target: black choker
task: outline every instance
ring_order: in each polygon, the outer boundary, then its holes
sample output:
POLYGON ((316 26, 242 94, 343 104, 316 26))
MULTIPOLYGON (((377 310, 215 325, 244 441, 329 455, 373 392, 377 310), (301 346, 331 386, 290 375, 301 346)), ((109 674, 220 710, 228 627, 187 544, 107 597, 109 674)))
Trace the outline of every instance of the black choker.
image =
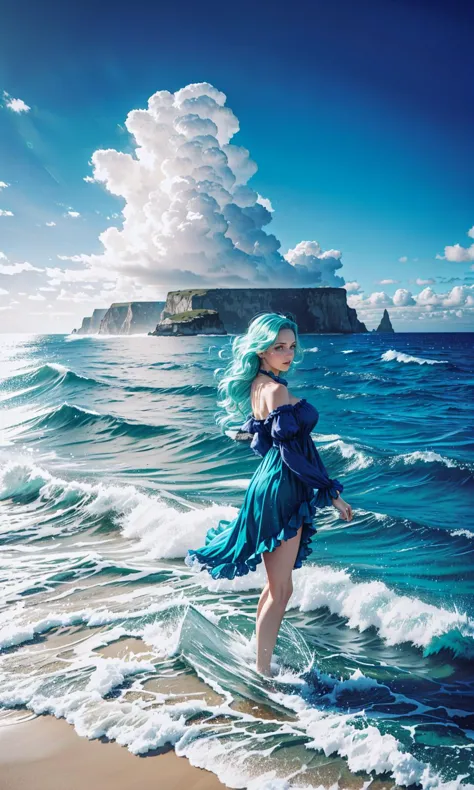
POLYGON ((260 368, 258 372, 258 373, 262 373, 267 375, 271 377, 273 380, 286 386, 287 386, 288 382, 286 379, 276 374, 275 374, 271 371, 260 368))

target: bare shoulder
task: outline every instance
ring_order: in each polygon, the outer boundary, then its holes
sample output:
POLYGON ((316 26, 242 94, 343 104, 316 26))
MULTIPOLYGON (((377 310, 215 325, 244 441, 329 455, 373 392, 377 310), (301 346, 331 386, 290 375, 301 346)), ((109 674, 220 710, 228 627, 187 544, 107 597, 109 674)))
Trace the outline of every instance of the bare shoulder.
POLYGON ((270 412, 271 411, 281 405, 290 404, 290 398, 288 390, 286 386, 276 382, 272 382, 270 387, 269 385, 266 392, 266 404, 270 412))

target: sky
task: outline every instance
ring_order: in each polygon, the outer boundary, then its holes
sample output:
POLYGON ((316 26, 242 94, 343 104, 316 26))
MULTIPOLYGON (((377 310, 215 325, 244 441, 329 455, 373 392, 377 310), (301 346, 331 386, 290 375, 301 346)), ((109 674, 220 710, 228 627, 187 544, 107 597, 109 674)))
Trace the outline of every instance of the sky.
POLYGON ((271 3, 145 3, 32 3, 19 1, 3 8, 0 38, 0 332, 70 332, 87 315, 116 301, 165 299, 169 290, 198 287, 345 287, 349 303, 370 329, 377 326, 386 306, 396 332, 474 331, 474 49, 472 42, 474 8, 460 2, 398 0, 271 3))

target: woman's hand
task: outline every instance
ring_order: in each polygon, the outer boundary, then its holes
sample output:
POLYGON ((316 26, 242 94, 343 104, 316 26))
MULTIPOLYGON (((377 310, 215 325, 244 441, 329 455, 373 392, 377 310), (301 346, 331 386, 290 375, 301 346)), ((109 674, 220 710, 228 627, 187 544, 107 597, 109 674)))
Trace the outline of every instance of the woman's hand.
POLYGON ((340 512, 342 518, 348 522, 352 520, 353 515, 351 506, 346 502, 345 502, 340 495, 338 498, 332 499, 332 503, 335 508, 340 512))

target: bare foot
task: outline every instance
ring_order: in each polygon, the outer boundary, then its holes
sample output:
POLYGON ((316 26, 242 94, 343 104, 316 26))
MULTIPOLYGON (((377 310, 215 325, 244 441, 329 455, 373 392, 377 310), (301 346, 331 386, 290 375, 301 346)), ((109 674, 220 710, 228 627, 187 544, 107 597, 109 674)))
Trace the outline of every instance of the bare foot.
POLYGON ((260 668, 256 665, 256 670, 258 673, 263 675, 267 677, 273 677, 273 673, 272 672, 271 667, 268 667, 260 668))

